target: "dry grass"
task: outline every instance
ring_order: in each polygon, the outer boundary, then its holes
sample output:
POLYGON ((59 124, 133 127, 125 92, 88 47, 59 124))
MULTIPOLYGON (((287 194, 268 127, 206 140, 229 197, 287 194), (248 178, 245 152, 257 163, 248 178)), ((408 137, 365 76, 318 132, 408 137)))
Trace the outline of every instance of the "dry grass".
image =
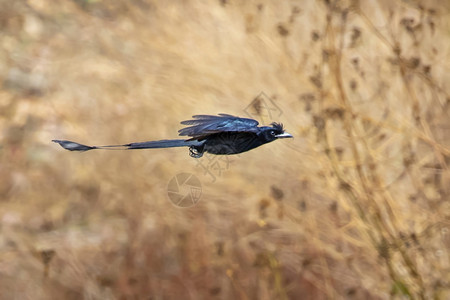
POLYGON ((0 92, 0 299, 450 299, 450 290, 450 85, 450 6, 444 1, 282 1, 172 1, 162 2, 142 0, 130 1, 19 1, 1 0, 0 77, 4 87, 0 92), (197 113, 214 114, 221 112, 244 116, 244 110, 261 91, 272 97, 283 113, 273 121, 282 121, 296 139, 278 141, 231 159, 228 169, 214 181, 184 149, 71 153, 49 142, 56 137, 94 144, 111 144, 176 137, 180 122, 197 113), (193 173, 203 182, 203 197, 195 207, 184 209, 173 206, 167 198, 167 183, 179 172, 193 173))

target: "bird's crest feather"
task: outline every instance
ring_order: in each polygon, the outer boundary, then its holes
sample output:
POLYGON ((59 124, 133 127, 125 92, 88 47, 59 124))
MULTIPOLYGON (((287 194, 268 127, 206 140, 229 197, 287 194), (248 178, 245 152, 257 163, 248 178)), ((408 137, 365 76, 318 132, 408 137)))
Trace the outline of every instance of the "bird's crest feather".
POLYGON ((284 127, 282 123, 281 123, 274 122, 269 125, 272 125, 273 128, 279 131, 284 133, 285 129, 284 131, 284 127))

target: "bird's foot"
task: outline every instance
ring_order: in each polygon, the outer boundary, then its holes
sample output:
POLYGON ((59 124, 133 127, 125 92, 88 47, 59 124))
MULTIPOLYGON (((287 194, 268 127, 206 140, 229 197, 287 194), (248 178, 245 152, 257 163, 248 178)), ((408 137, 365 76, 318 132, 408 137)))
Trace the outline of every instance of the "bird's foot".
POLYGON ((190 146, 192 147, 189 147, 190 156, 195 158, 199 158, 203 156, 203 152, 200 152, 199 149, 194 146, 190 146))

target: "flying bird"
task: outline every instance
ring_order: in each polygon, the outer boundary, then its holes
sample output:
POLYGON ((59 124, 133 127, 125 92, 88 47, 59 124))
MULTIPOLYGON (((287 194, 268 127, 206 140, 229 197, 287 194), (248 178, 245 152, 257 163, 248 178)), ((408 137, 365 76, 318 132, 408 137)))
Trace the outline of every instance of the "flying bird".
POLYGON ((64 148, 71 151, 85 151, 97 149, 112 150, 143 149, 183 147, 189 147, 189 152, 191 157, 198 158, 202 157, 205 152, 217 155, 228 155, 237 154, 248 151, 281 138, 293 138, 292 134, 286 133, 281 123, 271 123, 270 126, 258 126, 259 122, 253 119, 247 118, 243 118, 221 113, 217 116, 213 115, 194 115, 192 120, 181 121, 181 124, 188 126, 178 131, 180 136, 186 136, 186 139, 177 139, 152 141, 132 143, 121 145, 93 146, 89 146, 66 140, 51 140, 64 148))

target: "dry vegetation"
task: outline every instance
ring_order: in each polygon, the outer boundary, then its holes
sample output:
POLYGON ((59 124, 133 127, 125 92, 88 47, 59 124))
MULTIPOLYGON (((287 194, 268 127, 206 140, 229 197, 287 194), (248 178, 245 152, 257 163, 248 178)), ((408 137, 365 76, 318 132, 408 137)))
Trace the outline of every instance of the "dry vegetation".
MULTIPOLYGON (((39 0, 33 1, 1 0, 0 95, 0 299, 450 299, 450 83, 450 6, 447 1, 171 1, 39 0), (228 113, 245 117, 244 110, 261 91, 270 96, 282 112, 269 121, 282 121, 296 139, 279 141, 218 163, 225 168, 214 180, 185 149, 72 153, 49 141, 56 138, 95 144, 111 144, 176 137, 180 122, 195 114, 228 113), (192 208, 177 208, 167 198, 167 183, 179 172, 194 173, 204 185, 201 201, 192 208)), ((258 119, 268 121, 263 108, 258 119)))

